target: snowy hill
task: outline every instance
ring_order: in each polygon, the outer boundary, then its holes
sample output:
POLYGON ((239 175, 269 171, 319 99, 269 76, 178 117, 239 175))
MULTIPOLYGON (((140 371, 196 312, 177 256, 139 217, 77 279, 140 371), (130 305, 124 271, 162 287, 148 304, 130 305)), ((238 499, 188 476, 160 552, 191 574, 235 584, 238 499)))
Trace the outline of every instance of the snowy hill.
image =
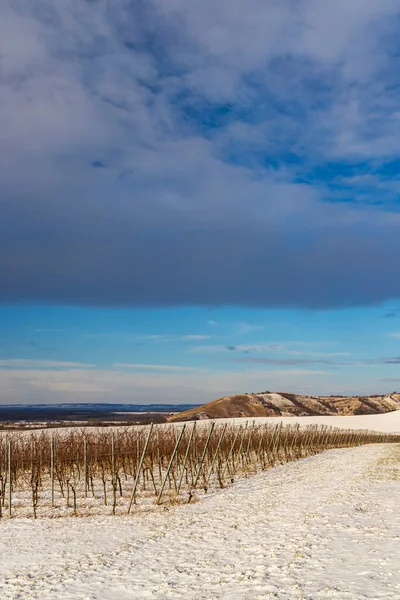
POLYGON ((170 417, 169 421, 179 421, 226 418, 247 417, 275 417, 312 416, 328 416, 365 415, 382 414, 394 411, 400 410, 400 394, 385 395, 345 397, 341 396, 306 396, 297 394, 264 392, 255 394, 246 394, 223 397, 198 407, 183 411, 170 417))

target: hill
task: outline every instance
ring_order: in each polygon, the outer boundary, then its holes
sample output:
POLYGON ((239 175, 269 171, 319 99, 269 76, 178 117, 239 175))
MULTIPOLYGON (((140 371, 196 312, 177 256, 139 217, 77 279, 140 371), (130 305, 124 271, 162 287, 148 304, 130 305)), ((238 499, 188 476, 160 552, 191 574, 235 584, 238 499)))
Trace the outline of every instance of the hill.
POLYGON ((223 397, 198 407, 177 413, 168 418, 169 422, 209 419, 248 417, 330 416, 381 414, 393 411, 400 410, 400 394, 365 396, 309 396, 287 393, 277 393, 266 392, 262 393, 236 395, 223 397))

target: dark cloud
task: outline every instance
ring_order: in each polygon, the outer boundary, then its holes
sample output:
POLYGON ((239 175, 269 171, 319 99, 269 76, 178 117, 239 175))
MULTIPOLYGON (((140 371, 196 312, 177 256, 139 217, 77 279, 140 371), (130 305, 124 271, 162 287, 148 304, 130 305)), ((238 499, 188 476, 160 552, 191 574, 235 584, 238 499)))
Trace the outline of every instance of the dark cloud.
POLYGON ((400 311, 400 309, 395 309, 383 315, 384 318, 393 318, 398 316, 400 311))
POLYGON ((61 202, 55 206, 40 199, 23 207, 18 205, 3 211, 0 227, 0 294, 3 301, 43 301, 103 305, 146 305, 155 306, 180 304, 274 306, 322 308, 379 302, 400 295, 399 263, 400 239, 395 225, 365 224, 361 233, 350 225, 323 227, 319 231, 303 223, 297 228, 282 225, 276 229, 269 223, 250 219, 241 226, 233 223, 214 223, 211 210, 209 224, 198 224, 154 203, 155 225, 149 225, 148 206, 108 206, 99 195, 79 206, 61 202), (164 213, 165 225, 160 222, 160 213, 164 213))
POLYGON ((9 0, 0 8, 0 36, 7 51, 2 58, 3 75, 0 84, 0 301, 35 301, 110 306, 230 305, 324 308, 377 303, 400 296, 398 182, 392 171, 381 168, 399 155, 398 73, 392 48, 377 51, 382 31, 396 33, 396 2, 350 0, 346 3, 302 3, 298 12, 289 0, 280 3, 236 0, 213 11, 211 3, 116 2, 110 11, 102 0, 75 8, 43 1, 38 11, 28 2, 19 3, 18 12, 9 0), (348 23, 340 36, 328 36, 333 24, 348 23), (222 35, 215 40, 209 31, 214 20, 222 35))

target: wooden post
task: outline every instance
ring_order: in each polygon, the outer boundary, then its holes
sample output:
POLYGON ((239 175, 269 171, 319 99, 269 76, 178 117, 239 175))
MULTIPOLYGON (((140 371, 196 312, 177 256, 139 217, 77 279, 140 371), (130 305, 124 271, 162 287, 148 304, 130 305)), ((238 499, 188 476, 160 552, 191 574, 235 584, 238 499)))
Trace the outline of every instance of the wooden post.
POLYGON ((190 448, 195 431, 196 427, 196 421, 194 421, 192 430, 189 437, 188 444, 185 455, 180 478, 177 488, 177 494, 179 494, 181 487, 184 474, 189 454, 190 448))
POLYGON ((260 440, 258 445, 257 454, 257 458, 259 458, 261 451, 262 444, 265 432, 268 425, 266 422, 264 425, 261 425, 261 433, 260 440))
POLYGON ((301 455, 303 455, 303 448, 305 451, 307 457, 311 452, 310 446, 311 446, 312 433, 313 429, 309 427, 311 426, 307 426, 305 430, 304 440, 302 444, 301 445, 301 455))
POLYGON ((189 496, 189 503, 192 497, 192 492, 195 488, 198 482, 203 464, 209 444, 215 425, 215 422, 212 422, 208 436, 206 442, 200 461, 199 467, 189 496))
POLYGON ((248 442, 245 456, 246 462, 246 466, 247 466, 249 459, 250 452, 252 449, 252 440, 255 424, 255 420, 253 420, 252 425, 250 431, 249 438, 248 442))
MULTIPOLYGON (((176 473, 177 477, 180 477, 179 458, 179 454, 180 453, 176 452, 176 473)), ((176 428, 175 429, 175 441, 177 441, 178 437, 178 432, 176 428)), ((177 487, 175 478, 174 476, 175 490, 177 493, 177 487)))
POLYGON ((162 467, 161 463, 160 446, 160 442, 159 429, 157 429, 157 457, 159 476, 160 482, 161 484, 162 476, 162 467))
POLYGON ((262 465, 265 470, 266 466, 266 457, 268 460, 268 464, 271 463, 272 465, 273 461, 274 460, 270 460, 270 455, 272 452, 274 445, 275 440, 275 436, 278 431, 279 427, 279 423, 273 427, 272 433, 268 442, 267 447, 263 450, 263 454, 262 465))
POLYGON ((244 441, 248 426, 248 422, 247 420, 244 426, 243 435, 244 436, 242 436, 238 452, 239 458, 240 460, 240 455, 241 455, 244 442, 244 441))
POLYGON ((298 434, 299 433, 300 425, 298 422, 295 426, 295 430, 292 442, 289 453, 290 454, 290 458, 292 457, 292 453, 293 453, 298 434))
POLYGON ((10 439, 8 442, 8 514, 11 519, 12 513, 12 442, 10 439))
POLYGON ((88 486, 88 478, 87 457, 87 439, 85 436, 84 441, 84 445, 83 449, 84 455, 84 495, 85 499, 87 498, 88 486))
POLYGON ((225 423, 220 437, 217 446, 216 450, 212 459, 211 465, 208 474, 206 478, 206 485, 208 485, 209 479, 212 473, 213 468, 217 457, 219 453, 220 447, 227 427, 227 423, 225 423))
POLYGON ((176 441, 176 443, 172 454, 170 460, 166 473, 164 477, 156 503, 159 504, 166 484, 167 479, 175 458, 180 442, 183 436, 184 432, 186 428, 186 424, 184 424, 180 433, 176 441))
POLYGON ((283 425, 283 422, 281 421, 278 427, 276 440, 274 440, 274 445, 272 451, 272 453, 274 456, 276 451, 276 457, 278 460, 279 454, 279 447, 280 437, 283 425))
POLYGON ((150 439, 154 424, 151 423, 146 440, 140 460, 138 465, 137 470, 136 476, 128 508, 128 514, 129 514, 133 503, 135 499, 136 490, 139 482, 140 476, 140 471, 142 467, 147 449, 150 439))
POLYGON ((52 435, 51 442, 51 467, 50 465, 51 471, 50 475, 51 477, 51 508, 54 508, 54 480, 55 458, 55 441, 53 436, 52 435))
POLYGON ((242 427, 242 425, 237 426, 237 431, 228 454, 227 459, 225 465, 222 470, 221 477, 222 480, 223 478, 226 466, 228 468, 228 472, 232 479, 232 474, 230 470, 230 464, 229 462, 233 454, 235 445, 242 427))
POLYGON ((115 477, 115 441, 114 432, 112 432, 111 437, 111 449, 112 469, 112 484, 114 487, 115 477))

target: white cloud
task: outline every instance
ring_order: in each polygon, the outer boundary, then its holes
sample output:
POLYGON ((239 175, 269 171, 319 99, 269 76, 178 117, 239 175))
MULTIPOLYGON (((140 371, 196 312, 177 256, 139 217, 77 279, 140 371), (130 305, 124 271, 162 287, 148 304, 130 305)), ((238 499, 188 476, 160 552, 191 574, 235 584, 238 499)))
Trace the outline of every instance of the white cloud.
POLYGON ((136 336, 136 340, 137 339, 141 341, 156 342, 167 342, 172 341, 172 340, 171 336, 166 335, 162 334, 145 334, 147 335, 142 335, 136 336))
POLYGON ((192 371, 196 368, 188 366, 166 365, 152 364, 128 363, 115 363, 113 367, 124 368, 128 368, 142 370, 150 370, 169 371, 173 372, 174 371, 192 371))
POLYGON ((318 352, 306 350, 297 351, 293 350, 285 349, 284 354, 292 355, 297 356, 308 356, 324 358, 335 357, 347 357, 352 355, 348 352, 318 352))
POLYGON ((265 329, 265 326, 261 325, 254 324, 250 324, 245 322, 237 322, 239 323, 235 323, 235 333, 239 334, 243 334, 250 333, 258 331, 265 329))
POLYGON ((0 360, 0 367, 19 368, 33 368, 46 369, 61 368, 85 368, 94 367, 94 364, 89 364, 77 362, 39 359, 11 358, 9 359, 4 359, 0 360))
POLYGON ((208 335, 195 334, 191 335, 185 335, 181 337, 181 340, 184 341, 196 341, 207 340, 211 338, 212 337, 208 335))
POLYGON ((39 329, 35 329, 35 333, 62 333, 68 331, 67 329, 63 328, 41 328, 39 329))
POLYGON ((316 392, 317 390, 328 391, 331 376, 321 371, 295 369, 281 370, 247 369, 241 372, 199 370, 178 372, 170 371, 155 373, 128 372, 113 370, 97 370, 93 371, 76 369, 62 370, 50 370, 22 369, 20 370, 0 370, 0 402, 4 404, 21 403, 93 402, 170 403, 204 403, 224 395, 269 389, 294 391, 298 389, 307 387, 316 392))

